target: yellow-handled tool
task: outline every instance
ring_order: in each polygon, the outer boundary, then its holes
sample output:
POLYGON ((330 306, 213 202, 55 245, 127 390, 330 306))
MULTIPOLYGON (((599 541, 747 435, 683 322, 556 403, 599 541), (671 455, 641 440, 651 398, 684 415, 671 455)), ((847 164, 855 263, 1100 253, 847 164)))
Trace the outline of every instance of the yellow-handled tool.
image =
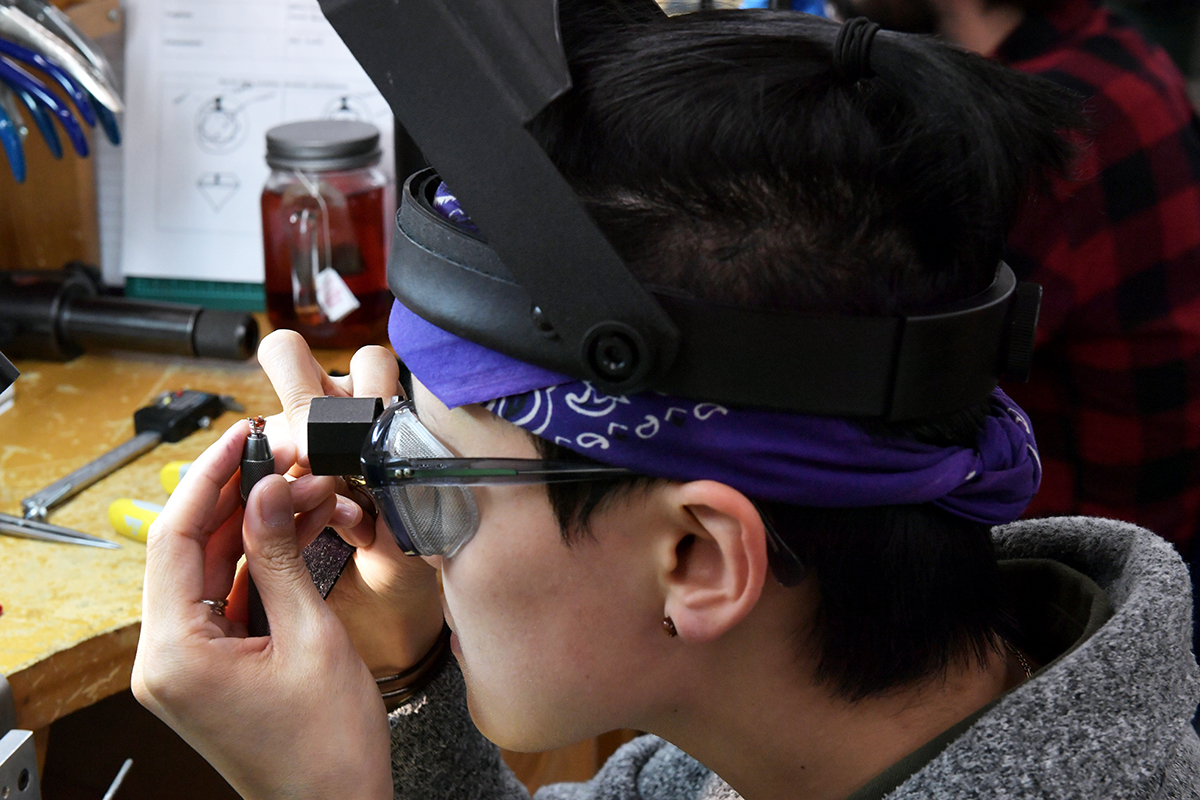
POLYGON ((164 466, 160 472, 160 483, 168 495, 172 493, 178 485, 191 465, 192 461, 171 461, 164 466))
POLYGON ((163 510, 163 506, 149 502, 126 498, 122 498, 113 502, 109 507, 108 512, 109 520, 118 533, 143 543, 147 541, 148 528, 163 510))

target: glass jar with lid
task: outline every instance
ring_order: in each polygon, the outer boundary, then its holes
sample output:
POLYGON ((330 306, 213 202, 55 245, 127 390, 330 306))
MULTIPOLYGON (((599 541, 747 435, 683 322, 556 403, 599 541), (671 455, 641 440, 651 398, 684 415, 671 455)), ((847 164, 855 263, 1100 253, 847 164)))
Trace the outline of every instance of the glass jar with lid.
POLYGON ((327 119, 287 123, 268 130, 266 160, 271 169, 261 197, 267 314, 272 327, 297 330, 313 348, 345 348, 386 341, 386 326, 392 299, 386 280, 386 235, 391 215, 392 194, 386 175, 377 167, 381 156, 379 129, 368 123, 348 120, 327 119))

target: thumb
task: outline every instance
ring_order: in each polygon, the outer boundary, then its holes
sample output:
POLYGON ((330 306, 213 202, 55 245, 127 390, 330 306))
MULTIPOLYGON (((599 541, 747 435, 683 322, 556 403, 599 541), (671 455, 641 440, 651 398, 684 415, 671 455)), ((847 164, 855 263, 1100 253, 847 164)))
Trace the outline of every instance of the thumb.
POLYGON ((319 613, 320 599, 302 556, 295 528, 294 511, 289 483, 282 476, 270 475, 261 479, 254 487, 247 501, 243 524, 243 535, 248 568, 260 595, 273 634, 286 633, 319 613))

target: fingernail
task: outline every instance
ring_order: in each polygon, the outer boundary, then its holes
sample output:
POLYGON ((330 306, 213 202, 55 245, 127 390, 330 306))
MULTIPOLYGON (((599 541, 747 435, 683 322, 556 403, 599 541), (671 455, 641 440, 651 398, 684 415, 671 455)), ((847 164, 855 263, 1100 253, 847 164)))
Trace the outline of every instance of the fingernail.
POLYGON ((284 480, 269 476, 263 480, 270 482, 264 485, 260 500, 260 510, 264 523, 268 526, 277 528, 293 523, 294 515, 289 484, 284 480))
POLYGON ((330 525, 334 527, 349 527, 358 523, 361 518, 361 508, 354 502, 346 498, 340 496, 336 496, 335 508, 331 516, 330 525))

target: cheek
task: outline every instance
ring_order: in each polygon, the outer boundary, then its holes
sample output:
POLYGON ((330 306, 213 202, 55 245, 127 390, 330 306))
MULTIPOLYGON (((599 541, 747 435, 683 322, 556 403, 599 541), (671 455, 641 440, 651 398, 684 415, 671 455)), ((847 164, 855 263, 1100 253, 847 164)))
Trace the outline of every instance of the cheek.
POLYGON ((475 656, 490 663, 501 662, 500 653, 520 655, 529 652, 529 646, 539 633, 539 625, 554 608, 570 602, 567 590, 570 554, 559 540, 558 528, 549 514, 541 487, 508 487, 477 492, 481 526, 473 539, 454 557, 443 562, 443 584, 447 605, 460 632, 459 638, 467 657, 475 656))
POLYGON ((545 505, 542 487, 499 487, 475 492, 480 515, 479 530, 457 555, 443 561, 443 587, 448 608, 453 617, 465 655, 481 655, 509 641, 516 650, 531 633, 521 622, 537 616, 539 599, 557 592, 557 527, 540 512, 545 505))
POLYGON ((622 664, 628 661, 631 610, 622 601, 626 587, 613 583, 614 568, 601 544, 586 541, 566 548, 539 487, 530 508, 510 497, 503 515, 485 514, 477 538, 443 566, 443 585, 447 606, 456 628, 472 716, 488 738, 510 749, 541 749, 574 740, 608 724, 601 719, 612 713, 613 686, 633 678, 622 664))

